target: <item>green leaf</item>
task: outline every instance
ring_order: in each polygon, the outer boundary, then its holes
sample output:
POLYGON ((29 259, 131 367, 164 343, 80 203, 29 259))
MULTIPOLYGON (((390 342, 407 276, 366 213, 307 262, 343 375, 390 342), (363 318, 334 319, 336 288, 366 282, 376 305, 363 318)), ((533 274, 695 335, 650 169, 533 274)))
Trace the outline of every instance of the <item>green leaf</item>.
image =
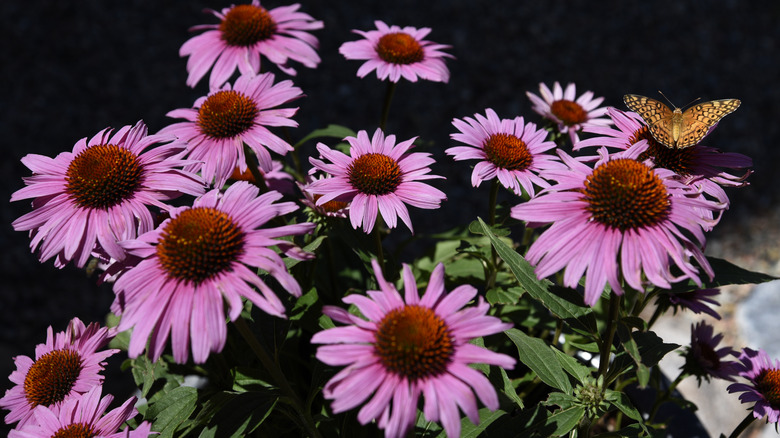
POLYGON ((725 285, 744 284, 757 284, 779 279, 767 274, 750 271, 735 265, 725 260, 711 257, 707 257, 715 273, 715 279, 706 285, 710 287, 717 287, 725 285))
POLYGON ((645 366, 650 367, 656 366, 663 357, 670 352, 675 350, 681 346, 679 344, 665 343, 663 341, 658 335, 653 332, 635 332, 633 336, 638 346, 642 358, 642 362, 645 366))
POLYGON ((306 312, 314 306, 318 304, 319 297, 316 288, 312 288, 307 292, 297 299, 294 306, 290 313, 289 320, 298 320, 302 318, 306 312))
POLYGON ((629 355, 637 364, 641 364, 641 356, 637 345, 632 336, 631 332, 631 328, 619 322, 617 329, 618 337, 620 340, 624 349, 629 355))
POLYGON ((160 431, 159 437, 173 437, 177 429, 186 422, 195 409, 197 400, 197 389, 190 387, 179 387, 170 391, 162 396, 149 406, 146 414, 146 418, 153 418, 153 430, 160 431))
POLYGON ((509 288, 493 288, 486 292, 486 299, 490 305, 503 304, 516 304, 525 291, 519 287, 511 287, 509 288))
POLYGON ((165 378, 168 374, 168 364, 165 360, 160 360, 153 362, 146 356, 141 356, 130 361, 131 365, 131 371, 136 385, 140 387, 142 397, 147 397, 156 380, 165 378))
POLYGON ((524 258, 495 235, 482 219, 478 217, 479 224, 482 228, 482 233, 488 237, 497 253, 508 266, 520 284, 531 296, 573 328, 582 330, 588 333, 596 333, 596 321, 591 308, 585 305, 580 294, 565 288, 555 289, 554 293, 550 290, 551 282, 537 279, 532 267, 524 258))
POLYGON ((559 362, 565 371, 574 377, 580 382, 584 382, 590 376, 592 372, 590 368, 582 364, 575 358, 564 353, 557 349, 553 349, 559 362))
POLYGON ((517 393, 515 388, 505 369, 500 367, 495 367, 498 369, 502 379, 503 388, 502 392, 520 408, 524 408, 524 404, 521 397, 517 393))
POLYGON ((616 407, 628 417, 638 422, 645 431, 647 431, 643 421, 644 421, 641 414, 638 410, 631 402, 628 396, 624 393, 619 391, 607 390, 605 393, 605 400, 609 402, 616 407))
POLYGON ((531 337, 516 329, 511 329, 505 332, 516 346, 518 350, 518 358, 535 373, 543 382, 552 387, 560 390, 568 394, 572 393, 572 386, 563 368, 557 358, 553 348, 540 339, 531 337))
POLYGON ((548 406, 557 406, 563 409, 568 409, 576 404, 578 400, 574 396, 566 394, 559 392, 553 392, 549 394, 547 400, 543 403, 548 406))
POLYGON ((262 370, 256 367, 242 366, 237 366, 232 370, 233 378, 233 391, 242 392, 253 390, 257 391, 263 389, 269 390, 275 386, 270 383, 267 374, 262 370))
POLYGON ((343 139, 349 136, 355 137, 356 133, 352 130, 344 126, 333 124, 329 124, 327 127, 315 130, 296 143, 293 147, 296 149, 308 141, 315 138, 321 138, 325 137, 343 139))
POLYGON ((654 366, 668 353, 680 347, 680 345, 676 344, 664 343, 662 339, 653 332, 635 332, 630 335, 638 350, 640 360, 636 360, 630 356, 626 350, 619 352, 616 356, 609 372, 608 380, 611 381, 627 369, 637 366, 638 379, 649 379, 649 368, 654 366))

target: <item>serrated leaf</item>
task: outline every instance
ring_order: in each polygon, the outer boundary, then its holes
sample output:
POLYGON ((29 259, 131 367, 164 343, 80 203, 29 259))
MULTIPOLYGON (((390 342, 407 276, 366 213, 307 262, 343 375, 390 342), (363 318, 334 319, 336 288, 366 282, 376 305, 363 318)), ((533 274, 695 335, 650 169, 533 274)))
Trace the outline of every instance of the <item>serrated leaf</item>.
POLYGON ((310 140, 316 138, 321 138, 325 137, 343 139, 346 137, 355 137, 356 133, 352 130, 344 126, 333 124, 328 124, 325 128, 314 130, 296 143, 293 147, 296 149, 310 140))
POLYGON ((569 394, 573 391, 567 375, 561 366, 552 348, 540 339, 531 337, 516 329, 509 329, 506 333, 518 349, 518 358, 535 373, 543 382, 552 387, 569 394))
POLYGON ((147 413, 147 418, 153 418, 153 430, 160 431, 159 437, 172 437, 178 428, 188 420, 190 415, 194 412, 197 401, 197 389, 190 387, 177 387, 162 396, 149 406, 147 413))
POLYGON ((641 414, 633 405, 627 395, 624 392, 607 389, 604 394, 604 399, 612 404, 619 409, 630 418, 640 422, 643 421, 641 414))
POLYGON ((493 234, 491 230, 482 219, 478 218, 478 222, 482 229, 482 233, 488 237, 497 253, 510 269, 522 287, 535 299, 557 316, 562 319, 573 328, 578 328, 589 333, 596 333, 596 322, 591 308, 585 305, 578 294, 572 295, 566 293, 564 288, 556 294, 550 291, 551 282, 537 279, 532 267, 522 256, 493 234))
POLYGON ((147 397, 156 380, 164 378, 168 375, 168 364, 163 359, 153 363, 147 356, 140 356, 131 361, 131 370, 135 383, 140 388, 142 397, 147 397))
POLYGON ((487 291, 485 296, 488 303, 492 305, 501 304, 516 304, 525 291, 519 287, 511 287, 507 288, 494 288, 487 291))
POLYGON ((616 407, 628 417, 638 422, 642 429, 647 432, 642 415, 633 404, 625 393, 619 391, 607 390, 605 393, 605 400, 609 402, 616 407))
POLYGON ((592 370, 578 361, 577 359, 564 353, 557 349, 553 349, 559 362, 565 371, 567 372, 580 382, 584 382, 592 374, 592 370))
POLYGON ((547 400, 543 403, 548 406, 557 406, 563 409, 567 409, 573 406, 578 400, 573 396, 559 392, 553 392, 549 394, 547 400))

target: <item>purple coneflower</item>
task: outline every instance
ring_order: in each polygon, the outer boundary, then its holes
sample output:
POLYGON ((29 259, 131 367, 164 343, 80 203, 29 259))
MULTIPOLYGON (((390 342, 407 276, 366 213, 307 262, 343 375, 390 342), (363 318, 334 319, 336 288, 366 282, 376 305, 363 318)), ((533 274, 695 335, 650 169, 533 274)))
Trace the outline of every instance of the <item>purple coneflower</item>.
POLYGON ((473 169, 471 180, 474 187, 478 187, 482 181, 497 178, 502 185, 520 195, 525 191, 529 196, 534 197, 534 185, 544 188, 549 187, 549 183, 538 175, 548 169, 559 169, 564 167, 557 156, 543 153, 557 146, 553 141, 545 141, 548 131, 536 128, 534 123, 525 123, 523 117, 512 119, 500 119, 492 109, 486 109, 486 117, 476 113, 474 118, 466 117, 462 120, 453 119, 452 124, 460 131, 450 135, 452 139, 468 145, 449 148, 444 153, 453 156, 453 160, 480 160, 473 169))
POLYGON ((137 411, 134 406, 137 397, 131 397, 120 406, 106 413, 106 411, 113 400, 113 396, 109 394, 101 399, 102 387, 97 385, 87 393, 67 399, 58 411, 42 406, 37 408, 34 413, 35 421, 10 432, 8 438, 73 437, 129 438, 146 438, 150 435, 151 423, 143 422, 134 430, 127 429, 119 431, 120 425, 137 415, 137 411))
POLYGON ((197 165, 190 166, 190 170, 196 171, 200 170, 205 180, 220 189, 238 166, 240 173, 248 170, 248 162, 245 154, 244 143, 254 153, 263 172, 273 171, 273 162, 269 150, 281 155, 293 150, 291 145, 269 131, 268 126, 281 126, 294 127, 298 124, 290 118, 296 113, 297 108, 275 108, 302 96, 302 91, 287 80, 274 84, 274 74, 267 73, 256 76, 243 75, 237 79, 234 85, 226 84, 220 89, 214 89, 207 95, 196 100, 193 108, 179 109, 169 112, 166 116, 188 120, 167 126, 159 133, 172 134, 186 144, 189 159, 198 161, 197 165))
POLYGON ((697 377, 700 384, 702 378, 709 381, 711 377, 732 381, 741 369, 741 365, 737 361, 725 360, 730 355, 735 357, 739 354, 729 346, 716 349, 723 337, 723 334, 714 335, 712 326, 701 321, 691 328, 691 342, 685 353, 686 362, 683 368, 686 372, 697 377))
POLYGON ((136 357, 145 350, 149 340, 149 354, 153 360, 159 359, 170 336, 175 362, 187 362, 190 349, 195 363, 204 363, 211 352, 221 352, 226 341, 225 305, 231 321, 237 319, 242 309, 242 296, 268 314, 284 317, 285 307, 274 291, 258 276, 257 269, 269 273, 290 295, 301 296, 300 286, 287 270, 281 256, 270 247, 276 246, 288 255, 301 259, 305 256, 290 242, 275 238, 309 233, 314 224, 306 223, 259 229, 268 221, 296 210, 297 206, 290 202, 275 203, 283 196, 277 192, 267 192, 259 196, 257 187, 242 181, 232 185, 223 193, 215 189, 196 199, 191 207, 182 207, 171 211, 171 216, 156 229, 122 245, 141 261, 120 275, 114 283, 116 298, 111 311, 122 316, 118 329, 122 331, 133 328, 128 350, 129 357, 136 357))
POLYGON ((253 0, 251 4, 241 5, 224 8, 222 12, 208 10, 222 21, 218 24, 194 26, 191 30, 205 30, 207 31, 189 39, 180 49, 180 57, 189 56, 187 64, 188 76, 187 85, 194 87, 213 65, 208 87, 214 89, 224 84, 237 69, 243 75, 255 75, 260 73, 261 64, 260 57, 265 56, 287 74, 295 75, 297 71, 288 65, 289 59, 298 62, 309 68, 315 68, 321 61, 316 51, 318 40, 307 31, 323 28, 323 21, 316 21, 309 15, 298 11, 300 4, 279 7, 269 10, 263 8, 258 0, 253 0))
POLYGON ((420 298, 414 276, 408 264, 403 267, 404 297, 391 284, 385 281, 378 263, 372 261, 380 290, 368 291, 367 296, 355 294, 344 297, 343 302, 356 306, 364 318, 356 316, 338 307, 325 306, 322 311, 334 320, 348 325, 325 330, 314 335, 312 343, 329 344, 318 348, 317 358, 330 366, 346 366, 326 384, 323 390, 325 398, 333 400, 332 409, 337 413, 352 409, 365 402, 357 417, 362 424, 375 420, 387 437, 403 437, 414 424, 419 396, 424 396, 423 412, 427 420, 441 422, 448 436, 457 437, 460 433, 460 408, 475 425, 479 420, 477 398, 492 411, 499 408, 496 391, 483 373, 472 368, 468 364, 481 363, 495 365, 510 369, 514 367, 515 359, 469 343, 472 339, 497 333, 512 327, 495 317, 486 315, 489 305, 480 297, 476 306, 464 308, 478 293, 471 285, 462 285, 448 293, 444 290, 444 266, 440 263, 432 273, 424 295, 420 298))
POLYGON ((323 195, 315 202, 318 206, 334 200, 350 203, 349 215, 353 228, 361 227, 369 234, 376 223, 377 215, 381 214, 389 228, 395 228, 398 216, 413 231, 406 204, 425 209, 436 209, 447 196, 439 190, 419 181, 444 177, 429 174, 430 170, 428 166, 434 162, 429 153, 407 153, 416 138, 397 143, 394 135, 385 136, 378 128, 370 140, 365 130, 358 132, 356 137, 344 138, 351 145, 349 157, 318 142, 317 149, 329 163, 310 157, 310 161, 314 168, 333 177, 313 181, 308 188, 309 193, 323 195))
POLYGON ((576 87, 575 83, 569 83, 564 91, 559 83, 555 82, 551 91, 544 83, 539 83, 540 97, 530 92, 525 93, 533 104, 533 110, 542 116, 556 123, 559 133, 568 134, 573 145, 579 141, 578 132, 589 126, 601 126, 608 125, 612 122, 607 118, 603 118, 607 111, 607 107, 598 107, 604 101, 603 97, 593 98, 594 94, 591 90, 586 92, 579 97, 576 96, 576 87))
POLYGON ((99 373, 104 369, 105 359, 119 351, 115 349, 101 350, 115 334, 115 330, 110 330, 95 323, 85 326, 81 320, 74 318, 65 331, 54 334, 52 328, 48 327, 46 343, 35 346, 35 360, 25 356, 18 356, 14 358, 16 369, 8 378, 15 384, 0 400, 0 407, 11 411, 4 419, 7 424, 18 422, 19 428, 30 422, 36 407, 45 407, 56 413, 63 402, 79 394, 83 394, 102 384, 103 376, 99 373))
POLYGON ((21 160, 34 174, 24 179, 27 186, 15 192, 10 201, 32 198, 33 211, 15 220, 12 225, 16 231, 30 231, 32 250, 40 246, 39 258, 43 262, 55 256, 55 266, 62 267, 71 261, 82 268, 93 253, 106 253, 109 257, 119 260, 124 259, 125 253, 116 242, 133 238, 154 228, 150 206, 165 209, 170 208, 162 202, 184 194, 201 195, 205 189, 204 182, 196 175, 180 169, 191 162, 180 160, 183 147, 170 144, 146 149, 158 143, 173 140, 173 136, 147 135, 147 127, 140 120, 134 127, 124 126, 113 134, 111 128, 106 128, 90 139, 84 138, 76 143, 72 152, 63 152, 53 158, 35 154, 28 155, 21 160))
POLYGON ((535 226, 552 223, 529 248, 525 258, 536 267, 536 276, 544 278, 565 268, 563 282, 566 287, 576 288, 581 278, 585 274, 585 303, 595 305, 607 282, 615 293, 622 294, 624 283, 641 292, 647 283, 670 289, 671 283, 689 278, 701 286, 698 269, 688 261, 691 255, 711 280, 714 274, 702 251, 705 240, 703 229, 710 226, 711 212, 727 207, 704 198, 676 178, 676 174, 666 169, 652 168, 635 158, 645 150, 646 145, 608 156, 605 148, 600 149, 601 159, 592 168, 559 150, 559 154, 569 169, 562 171, 549 171, 548 176, 558 182, 529 201, 512 208, 511 216, 535 226), (682 272, 677 276, 670 271, 673 263, 682 272))
POLYGON ((737 383, 730 384, 727 392, 742 392, 738 398, 744 403, 755 402, 753 409, 753 418, 762 418, 766 416, 769 422, 776 423, 780 420, 780 359, 772 361, 764 350, 757 351, 745 348, 739 358, 745 368, 738 375, 749 380, 749 384, 737 383))
POLYGON ((361 79, 376 69, 378 79, 383 80, 388 79, 392 82, 398 82, 402 77, 412 82, 416 82, 418 78, 438 82, 449 82, 449 71, 445 65, 444 58, 453 56, 441 51, 451 46, 438 44, 422 39, 430 33, 431 28, 422 28, 390 26, 381 21, 375 21, 377 30, 366 31, 354 30, 355 33, 362 35, 365 39, 343 43, 339 51, 348 60, 367 60, 358 70, 357 75, 361 79))

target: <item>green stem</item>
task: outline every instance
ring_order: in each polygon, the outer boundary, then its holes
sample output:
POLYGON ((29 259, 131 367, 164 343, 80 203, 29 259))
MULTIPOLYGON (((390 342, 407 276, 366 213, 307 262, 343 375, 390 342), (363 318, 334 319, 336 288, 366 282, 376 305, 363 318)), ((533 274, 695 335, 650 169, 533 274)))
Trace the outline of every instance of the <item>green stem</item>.
POLYGON ((246 159, 249 170, 255 181, 254 184, 260 188, 260 192, 263 193, 269 191, 265 182, 264 175, 260 172, 259 168, 259 164, 257 159, 254 153, 248 145, 244 144, 243 146, 246 159))
POLYGON ((375 224, 374 231, 376 250, 377 260, 381 269, 384 273, 384 255, 382 243, 381 228, 381 224, 383 223, 381 215, 377 215, 377 220, 375 224))
MULTIPOLYGON (((489 203, 488 222, 491 227, 495 225, 496 221, 496 209, 497 197, 499 189, 499 183, 497 178, 492 180, 489 198, 489 203)), ((486 277, 487 279, 486 290, 490 290, 494 287, 497 276, 498 266, 498 257, 496 249, 491 244, 491 265, 486 277)))
POLYGON ((499 190, 500 185, 497 178, 492 180, 490 193, 489 198, 489 212, 488 216, 489 220, 489 225, 493 226, 496 222, 496 211, 497 197, 499 190))
MULTIPOLYGON (((602 340, 600 355, 601 354, 599 366, 599 377, 605 377, 608 369, 612 345, 617 328, 617 325, 622 296, 612 293, 610 297, 606 331, 606 338, 602 340)), ((606 386, 606 378, 602 380, 606 386)))
POLYGON ((380 129, 384 132, 386 127, 386 123, 388 118, 390 105, 396 88, 398 83, 396 82, 389 81, 385 96, 379 125, 380 129))
POLYGON ((234 324, 255 355, 270 374, 283 393, 292 401, 293 406, 297 411, 303 424, 311 438, 320 438, 321 436, 309 411, 298 396, 294 391, 287 380, 278 364, 268 353, 252 332, 244 318, 240 316, 234 321, 234 324))
POLYGON ((752 408, 748 413, 746 417, 734 430, 728 438, 737 438, 756 418, 754 417, 752 408))

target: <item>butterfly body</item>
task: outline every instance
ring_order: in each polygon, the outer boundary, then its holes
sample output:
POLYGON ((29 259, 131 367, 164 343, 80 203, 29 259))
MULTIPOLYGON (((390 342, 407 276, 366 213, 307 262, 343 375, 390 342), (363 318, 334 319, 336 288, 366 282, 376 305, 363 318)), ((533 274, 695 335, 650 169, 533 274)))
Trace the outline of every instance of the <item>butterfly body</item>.
POLYGON ((624 96, 624 102, 628 108, 637 113, 644 119, 654 139, 668 148, 681 149, 697 145, 721 119, 737 109, 741 103, 739 99, 725 99, 699 103, 685 110, 676 107, 672 110, 664 103, 654 99, 639 95, 629 94, 624 96))

